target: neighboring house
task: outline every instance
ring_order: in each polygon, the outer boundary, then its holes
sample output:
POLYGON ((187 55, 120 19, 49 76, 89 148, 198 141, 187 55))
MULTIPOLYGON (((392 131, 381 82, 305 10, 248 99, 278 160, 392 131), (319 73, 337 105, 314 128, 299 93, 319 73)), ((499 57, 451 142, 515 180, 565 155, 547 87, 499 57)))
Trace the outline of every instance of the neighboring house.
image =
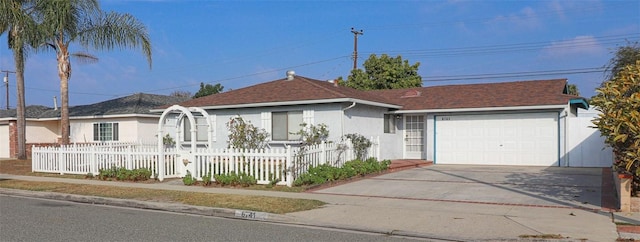
MULTIPOLYGON (((300 130, 300 123, 317 125, 326 124, 330 131, 329 140, 338 140, 345 134, 356 133, 369 137, 379 137, 382 159, 425 159, 440 164, 534 165, 539 166, 572 166, 578 163, 568 163, 568 127, 576 116, 578 108, 589 109, 588 104, 584 98, 567 94, 567 79, 423 87, 406 89, 362 91, 337 85, 332 81, 321 81, 289 74, 286 78, 178 103, 181 107, 205 110, 212 126, 209 130, 205 117, 197 112, 192 112, 196 119, 196 144, 218 148, 227 147, 227 122, 237 114, 270 134, 270 147, 299 144, 298 137, 292 133, 300 130)), ((169 116, 162 129, 179 141, 187 144, 191 139, 190 127, 183 121, 175 122, 179 111, 169 116)), ((151 111, 170 113, 174 110, 167 105, 151 111)), ((611 166, 605 161, 591 166, 611 166)))
MULTIPOLYGON (((69 108, 70 124, 70 143, 82 143, 120 141, 131 142, 143 140, 155 141, 159 115, 148 112, 151 108, 164 105, 177 103, 186 99, 170 96, 139 93, 128 96, 88 105, 74 106, 69 108)), ((27 152, 32 145, 53 145, 58 144, 60 137, 60 111, 56 108, 52 108, 41 106, 28 106, 25 111, 26 121, 26 134, 27 152)), ((16 121, 16 109, 11 110, 0 110, 0 158, 16 157, 17 152, 16 121)))

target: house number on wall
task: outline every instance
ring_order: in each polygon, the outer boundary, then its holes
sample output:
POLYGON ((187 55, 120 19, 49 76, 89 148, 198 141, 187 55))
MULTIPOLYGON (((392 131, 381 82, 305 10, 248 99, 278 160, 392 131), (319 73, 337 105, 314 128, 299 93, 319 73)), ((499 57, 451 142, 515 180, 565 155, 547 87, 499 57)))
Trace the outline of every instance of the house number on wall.
POLYGON ((451 117, 447 116, 444 116, 440 117, 441 122, 442 121, 446 121, 451 120, 451 117))

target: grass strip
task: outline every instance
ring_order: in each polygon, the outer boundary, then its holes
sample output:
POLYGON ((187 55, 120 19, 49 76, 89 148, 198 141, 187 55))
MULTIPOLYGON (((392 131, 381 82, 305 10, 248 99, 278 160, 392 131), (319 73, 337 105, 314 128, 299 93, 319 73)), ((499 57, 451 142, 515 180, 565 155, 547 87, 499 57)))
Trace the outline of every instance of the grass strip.
POLYGON ((316 200, 287 198, 260 196, 206 193, 162 190, 94 185, 61 183, 57 182, 42 182, 11 180, 2 180, 0 183, 1 188, 49 192, 55 192, 69 194, 94 196, 145 201, 164 202, 211 207, 247 210, 280 214, 316 209, 325 204, 324 202, 316 200))

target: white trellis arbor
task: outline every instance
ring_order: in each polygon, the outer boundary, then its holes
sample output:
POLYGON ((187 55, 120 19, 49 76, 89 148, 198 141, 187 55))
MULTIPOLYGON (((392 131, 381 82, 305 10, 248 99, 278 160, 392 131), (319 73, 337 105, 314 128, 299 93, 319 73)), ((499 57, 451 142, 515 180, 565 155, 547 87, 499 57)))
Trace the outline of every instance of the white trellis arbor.
POLYGON ((197 123, 193 112, 199 113, 206 119, 207 131, 207 146, 211 147, 214 139, 213 135, 214 127, 212 127, 212 120, 209 114, 204 109, 197 107, 191 107, 187 108, 179 105, 173 105, 165 110, 162 114, 159 120, 157 133, 158 143, 158 150, 159 154, 158 159, 158 180, 163 181, 165 174, 165 152, 163 140, 164 134, 165 122, 169 114, 179 113, 179 114, 175 121, 176 136, 176 148, 179 157, 176 161, 182 161, 184 168, 183 172, 188 171, 195 175, 195 167, 192 162, 194 159, 193 154, 196 154, 197 144, 197 123), (189 131, 191 135, 190 144, 190 149, 188 151, 182 149, 181 124, 186 115, 190 125, 190 129, 189 131))

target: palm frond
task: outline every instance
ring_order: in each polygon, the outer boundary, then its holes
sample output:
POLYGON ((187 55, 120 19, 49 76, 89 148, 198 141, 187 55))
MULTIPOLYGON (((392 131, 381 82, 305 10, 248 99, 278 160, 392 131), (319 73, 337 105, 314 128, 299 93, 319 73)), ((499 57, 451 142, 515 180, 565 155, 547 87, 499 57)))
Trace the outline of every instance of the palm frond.
POLYGON ((79 62, 85 64, 92 64, 98 62, 99 59, 95 56, 88 53, 82 52, 78 52, 70 54, 73 58, 79 62))
POLYGON ((92 19, 85 24, 86 29, 79 33, 79 41, 83 46, 92 48, 98 50, 112 50, 116 48, 123 49, 141 49, 147 60, 151 69, 152 63, 152 52, 150 38, 145 25, 133 16, 129 14, 125 14, 113 12, 101 15, 96 19, 92 19))

